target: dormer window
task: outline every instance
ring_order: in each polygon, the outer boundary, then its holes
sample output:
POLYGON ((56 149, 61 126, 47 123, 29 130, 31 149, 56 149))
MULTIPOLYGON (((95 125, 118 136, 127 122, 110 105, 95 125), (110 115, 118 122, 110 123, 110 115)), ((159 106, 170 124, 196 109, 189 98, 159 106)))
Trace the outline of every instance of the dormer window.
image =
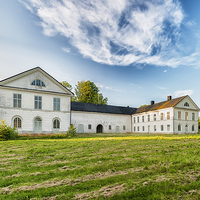
POLYGON ((189 107, 189 104, 186 102, 184 105, 184 106, 189 107))
POLYGON ((31 84, 32 85, 45 87, 45 86, 44 82, 38 79, 34 80, 31 84))

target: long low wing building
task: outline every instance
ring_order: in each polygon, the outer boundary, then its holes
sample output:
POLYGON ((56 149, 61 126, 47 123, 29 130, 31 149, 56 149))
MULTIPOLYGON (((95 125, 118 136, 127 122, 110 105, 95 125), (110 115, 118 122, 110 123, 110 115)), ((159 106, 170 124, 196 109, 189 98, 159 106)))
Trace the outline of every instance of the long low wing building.
POLYGON ((166 101, 155 103, 152 100, 149 106, 138 108, 83 103, 79 102, 71 102, 71 98, 74 94, 66 88, 50 75, 39 67, 37 67, 0 81, 0 119, 6 120, 7 124, 17 128, 19 133, 49 133, 66 132, 70 124, 74 124, 78 133, 124 133, 128 132, 145 133, 160 133, 171 134, 198 133, 198 122, 199 108, 188 95, 172 99, 172 97, 168 96, 166 101))

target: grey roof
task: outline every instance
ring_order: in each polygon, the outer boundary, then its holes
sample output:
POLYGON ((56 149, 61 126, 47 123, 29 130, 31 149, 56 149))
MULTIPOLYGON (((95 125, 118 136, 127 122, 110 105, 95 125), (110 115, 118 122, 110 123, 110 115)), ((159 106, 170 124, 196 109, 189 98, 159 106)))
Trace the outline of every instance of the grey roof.
POLYGON ((130 115, 134 114, 136 112, 137 108, 128 107, 116 106, 107 105, 95 104, 88 103, 76 102, 71 102, 71 110, 74 111, 94 112, 103 113, 117 114, 130 115))

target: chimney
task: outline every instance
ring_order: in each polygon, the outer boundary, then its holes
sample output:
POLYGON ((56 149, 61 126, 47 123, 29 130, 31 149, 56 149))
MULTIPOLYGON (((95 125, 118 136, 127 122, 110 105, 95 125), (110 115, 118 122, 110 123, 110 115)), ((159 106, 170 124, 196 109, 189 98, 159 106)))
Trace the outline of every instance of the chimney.
POLYGON ((172 99, 172 96, 168 95, 170 96, 167 96, 167 99, 168 101, 172 99))
POLYGON ((154 101, 151 101, 151 105, 154 105, 154 101))

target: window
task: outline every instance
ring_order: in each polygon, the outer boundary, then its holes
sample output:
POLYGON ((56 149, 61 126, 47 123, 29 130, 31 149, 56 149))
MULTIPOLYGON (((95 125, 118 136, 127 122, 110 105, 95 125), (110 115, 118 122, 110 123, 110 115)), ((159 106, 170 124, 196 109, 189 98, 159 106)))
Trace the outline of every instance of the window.
POLYGON ((60 111, 60 98, 54 98, 54 102, 53 106, 55 107, 53 107, 54 111, 60 111))
POLYGON ((142 116, 142 122, 144 122, 144 116, 142 116))
POLYGON ((40 96, 35 96, 35 109, 42 109, 42 97, 40 96))
POLYGON ((189 107, 189 105, 187 101, 184 105, 184 106, 189 107))
POLYGON ((195 125, 192 125, 192 131, 195 131, 195 125))
POLYGON ((13 107, 20 108, 21 108, 21 94, 13 94, 13 107))
POLYGON ((161 131, 164 131, 164 127, 165 126, 161 125, 161 131))
POLYGON ((137 121, 139 124, 139 117, 137 117, 137 121))
POLYGON ((170 125, 167 125, 167 131, 170 131, 170 125))
POLYGON ((150 121, 150 115, 148 115, 148 121, 150 121))
POLYGON ((123 130, 126 130, 126 126, 123 126, 123 130))
POLYGON ((185 112, 185 120, 188 120, 188 112, 185 112))
POLYGON ((60 129, 60 121, 57 119, 56 118, 53 122, 53 128, 56 129, 60 129))
POLYGON ((134 116, 134 118, 134 124, 136 121, 134 116))
POLYGON ((170 112, 167 112, 167 119, 170 119, 170 112))
POLYGON ((17 116, 14 120, 14 127, 17 128, 21 128, 22 127, 22 123, 20 118, 18 117, 17 116))
POLYGON ((163 113, 161 113, 161 120, 163 120, 163 113))
POLYGON ((178 131, 181 131, 181 125, 179 123, 178 127, 178 131))
POLYGON ((156 131, 156 125, 154 125, 154 131, 156 131))
POLYGON ((136 127, 134 127, 134 133, 136 131, 136 127))
POLYGON ((92 125, 90 124, 88 124, 88 129, 91 129, 92 127, 92 125))
POLYGON ((139 125, 137 128, 137 131, 139 131, 139 125))
POLYGON ((181 120, 181 111, 178 111, 178 119, 181 120))
POLYGON ((112 128, 110 124, 109 126, 109 130, 113 129, 112 128))
POLYGON ((45 86, 44 82, 38 79, 34 80, 31 84, 32 85, 45 87, 45 86))
POLYGON ((195 121, 195 113, 192 113, 192 121, 195 121))
POLYGON ((154 121, 156 121, 156 114, 154 114, 154 121))
POLYGON ((143 131, 145 131, 145 126, 142 127, 143 131))

